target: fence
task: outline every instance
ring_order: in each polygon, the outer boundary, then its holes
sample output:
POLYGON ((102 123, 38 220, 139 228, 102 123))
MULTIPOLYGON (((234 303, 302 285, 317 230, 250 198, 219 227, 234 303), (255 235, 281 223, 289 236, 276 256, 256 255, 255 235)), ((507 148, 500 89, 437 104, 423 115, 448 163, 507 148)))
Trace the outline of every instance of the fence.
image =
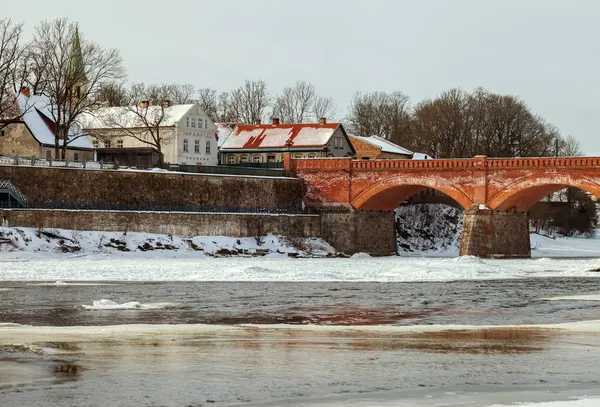
MULTIPOLYGON (((252 166, 201 166, 177 164, 163 164, 161 168, 171 171, 194 173, 249 176, 278 177, 286 176, 285 170, 281 168, 264 168, 252 166)), ((125 169, 130 168, 135 169, 135 167, 119 167, 116 163, 110 162, 86 161, 78 161, 29 157, 18 157, 0 156, 0 165, 19 165, 39 167, 73 168, 80 169, 113 170, 121 168, 125 169)))
POLYGON ((161 167, 170 171, 176 171, 190 173, 197 173, 221 175, 259 176, 270 177, 282 177, 287 175, 284 169, 260 168, 240 166, 227 166, 223 165, 215 166, 202 166, 173 164, 165 164, 161 167))
POLYGON ((56 167, 69 168, 92 169, 116 169, 119 167, 114 163, 107 163, 92 161, 78 161, 55 159, 51 159, 32 157, 14 157, 0 156, 0 165, 25 165, 39 167, 56 167))
POLYGON ((0 180, 0 206, 4 208, 9 207, 7 208, 23 207, 27 206, 27 197, 9 180, 0 180))

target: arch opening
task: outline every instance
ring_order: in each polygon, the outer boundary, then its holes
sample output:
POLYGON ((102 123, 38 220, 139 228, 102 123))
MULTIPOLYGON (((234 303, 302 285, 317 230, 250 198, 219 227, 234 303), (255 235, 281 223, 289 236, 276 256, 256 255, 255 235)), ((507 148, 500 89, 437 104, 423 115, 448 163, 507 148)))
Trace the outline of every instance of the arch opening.
POLYGON ((400 178, 381 181, 361 192, 357 197, 352 200, 352 206, 356 209, 362 211, 393 211, 404 202, 420 197, 426 196, 429 191, 437 191, 437 193, 453 206, 461 206, 463 209, 468 207, 472 204, 472 200, 465 193, 453 186, 440 186, 441 183, 430 182, 429 180, 412 180, 412 182, 407 182, 408 180, 400 178))

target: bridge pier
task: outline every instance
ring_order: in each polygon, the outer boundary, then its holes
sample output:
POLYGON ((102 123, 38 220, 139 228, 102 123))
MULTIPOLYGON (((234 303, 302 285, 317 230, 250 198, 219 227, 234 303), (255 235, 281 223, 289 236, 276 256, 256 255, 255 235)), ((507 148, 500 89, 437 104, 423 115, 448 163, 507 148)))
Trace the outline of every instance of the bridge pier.
POLYGON ((463 228, 460 245, 460 256, 469 255, 487 258, 531 258, 531 253, 527 213, 516 213, 493 211, 484 205, 474 204, 464 211, 463 228))
POLYGON ((343 207, 336 207, 335 210, 320 209, 321 225, 321 237, 337 250, 350 255, 355 253, 362 252, 378 256, 396 255, 396 239, 394 219, 394 212, 388 211, 375 212, 363 211, 356 211, 352 209, 343 207))

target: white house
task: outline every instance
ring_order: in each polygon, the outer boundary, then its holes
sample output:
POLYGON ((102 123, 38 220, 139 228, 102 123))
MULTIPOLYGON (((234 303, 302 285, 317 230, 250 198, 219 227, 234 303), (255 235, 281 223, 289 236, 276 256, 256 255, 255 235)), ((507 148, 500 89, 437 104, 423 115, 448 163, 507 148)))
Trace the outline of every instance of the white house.
POLYGON ((179 105, 157 106, 142 102, 141 106, 127 107, 113 107, 101 108, 88 115, 81 121, 86 133, 99 152, 103 149, 110 149, 114 151, 115 148, 132 149, 155 147, 156 133, 160 138, 160 149, 163 155, 165 163, 194 165, 217 165, 218 150, 217 145, 218 135, 216 126, 198 103, 179 105))

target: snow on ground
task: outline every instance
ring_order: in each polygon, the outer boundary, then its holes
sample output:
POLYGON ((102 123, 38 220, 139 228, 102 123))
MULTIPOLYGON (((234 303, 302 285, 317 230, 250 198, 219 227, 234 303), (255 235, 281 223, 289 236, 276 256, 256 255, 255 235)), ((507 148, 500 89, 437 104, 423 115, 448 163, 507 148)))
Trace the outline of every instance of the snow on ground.
MULTIPOLYGON (((596 407, 600 405, 600 399, 579 399, 581 400, 562 401, 548 402, 544 403, 526 404, 519 403, 517 404, 512 404, 512 406, 527 407, 596 407)), ((493 405, 492 407, 506 407, 506 405, 493 405)))
POLYGON ((188 238, 155 234, 64 230, 60 229, 39 229, 15 227, 11 228, 0 228, 0 258, 9 258, 28 257, 34 254, 38 257, 62 254, 100 254, 142 255, 146 257, 169 256, 173 254, 191 255, 196 257, 225 256, 237 255, 242 256, 325 256, 334 254, 335 250, 323 240, 318 238, 296 239, 268 235, 260 238, 236 238, 217 236, 194 237, 188 238))
MULTIPOLYGON (((305 281, 309 282, 330 281, 371 281, 380 282, 514 279, 544 277, 600 277, 600 273, 587 271, 600 268, 600 259, 537 259, 517 260, 481 259, 472 257, 450 258, 405 258, 395 257, 373 258, 292 258, 282 255, 274 257, 227 257, 223 258, 204 256, 199 257, 195 252, 176 253, 172 252, 158 254, 128 253, 74 255, 70 254, 50 255, 46 253, 7 253, 0 262, 0 281, 78 282, 135 281, 305 281)), ((56 284, 57 290, 65 284, 56 284)))

